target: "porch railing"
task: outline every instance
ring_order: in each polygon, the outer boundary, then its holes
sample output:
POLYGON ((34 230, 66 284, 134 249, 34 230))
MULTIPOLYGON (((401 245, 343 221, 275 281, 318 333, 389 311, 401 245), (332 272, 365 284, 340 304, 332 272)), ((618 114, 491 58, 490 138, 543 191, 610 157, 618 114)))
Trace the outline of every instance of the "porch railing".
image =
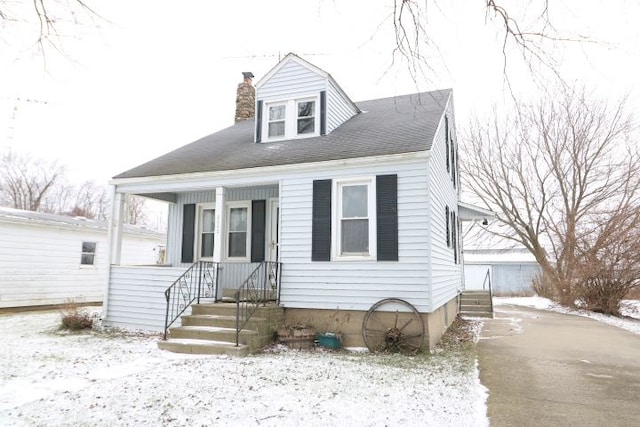
POLYGON ((218 277, 219 263, 204 261, 197 261, 192 265, 165 291, 166 309, 164 331, 163 339, 166 340, 169 328, 194 301, 200 302, 200 298, 212 298, 217 299, 218 283, 218 277))
POLYGON ((488 282, 489 297, 490 296, 489 300, 490 302, 490 309, 493 314, 493 303, 492 299, 493 295, 491 278, 490 269, 487 269, 487 272, 484 279, 483 284, 483 290, 487 290, 486 286, 488 282))
POLYGON ((250 274, 243 284, 235 293, 236 307, 236 346, 239 346, 239 340, 240 332, 245 326, 260 305, 266 305, 266 301, 274 301, 279 304, 280 292, 280 283, 281 263, 266 261, 259 264, 250 274))

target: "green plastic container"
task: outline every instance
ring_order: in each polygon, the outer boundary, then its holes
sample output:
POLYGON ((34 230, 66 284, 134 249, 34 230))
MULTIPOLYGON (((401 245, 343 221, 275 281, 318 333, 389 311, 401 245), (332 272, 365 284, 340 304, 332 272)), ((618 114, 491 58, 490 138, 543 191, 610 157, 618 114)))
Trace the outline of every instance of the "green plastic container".
POLYGON ((317 338, 318 344, 322 347, 332 349, 339 349, 343 346, 340 338, 341 337, 333 333, 324 333, 322 334, 318 334, 316 338, 317 338))

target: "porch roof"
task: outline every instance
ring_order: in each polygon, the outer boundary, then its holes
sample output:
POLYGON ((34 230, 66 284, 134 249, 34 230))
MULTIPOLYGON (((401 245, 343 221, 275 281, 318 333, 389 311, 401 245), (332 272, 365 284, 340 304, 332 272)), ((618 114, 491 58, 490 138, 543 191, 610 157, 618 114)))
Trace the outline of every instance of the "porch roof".
POLYGON ((327 135, 309 138, 263 143, 254 143, 255 119, 249 119, 198 140, 120 174, 113 178, 131 178, 203 172, 210 172, 325 161, 398 154, 430 150, 438 126, 452 92, 451 88, 436 91, 386 98, 356 103, 362 112, 356 115, 327 135))

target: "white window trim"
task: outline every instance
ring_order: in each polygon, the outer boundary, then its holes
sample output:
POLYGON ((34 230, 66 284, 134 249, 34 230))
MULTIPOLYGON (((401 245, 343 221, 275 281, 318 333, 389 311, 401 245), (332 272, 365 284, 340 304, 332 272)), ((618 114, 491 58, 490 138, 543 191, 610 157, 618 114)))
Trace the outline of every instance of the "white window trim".
POLYGON ((377 236, 375 177, 370 176, 363 177, 340 179, 333 179, 332 198, 332 260, 337 261, 361 261, 368 260, 375 261, 377 257, 377 236), (341 222, 342 194, 341 190, 344 185, 368 185, 368 191, 369 246, 369 254, 359 255, 352 254, 346 255, 341 255, 341 222))
POLYGON ((320 136, 320 95, 317 93, 289 99, 282 99, 271 101, 263 101, 262 133, 262 142, 271 142, 292 139, 301 139, 320 136), (298 108, 298 102, 315 101, 314 116, 314 133, 297 134, 298 108), (273 137, 269 137, 268 129, 269 121, 269 108, 277 105, 286 105, 285 118, 285 131, 284 136, 273 137))
POLYGON ((265 135, 267 140, 272 141, 283 140, 287 138, 287 131, 288 119, 289 113, 291 109, 289 103, 285 101, 275 102, 265 103, 265 107, 263 124, 263 135, 265 135), (285 106, 284 128, 284 135, 271 137, 269 135, 269 125, 271 121, 269 119, 270 108, 278 106, 285 106))
MULTIPOLYGON (((194 247, 195 260, 209 261, 213 261, 213 257, 201 257, 201 245, 202 223, 202 214, 203 210, 208 209, 216 209, 216 203, 200 203, 196 205, 196 217, 194 247)), ((214 245, 216 240, 215 235, 217 231, 214 225, 214 245)))
POLYGON ((97 268, 96 261, 97 256, 98 242, 96 241, 83 240, 81 243, 81 249, 80 268, 84 269, 88 269, 97 268), (82 245, 83 247, 84 243, 93 243, 95 244, 95 248, 93 252, 84 252, 82 249, 82 245), (93 255, 93 262, 90 264, 83 264, 82 261, 82 256, 86 254, 87 255, 93 255))
POLYGON ((224 237, 225 245, 225 257, 226 261, 235 262, 250 262, 251 256, 251 237, 252 231, 251 229, 252 219, 251 215, 252 211, 252 201, 236 201, 232 202, 227 202, 226 207, 226 220, 224 237), (230 211, 233 208, 247 208, 247 214, 246 249, 246 257, 230 257, 229 254, 230 247, 229 242, 229 238, 230 222, 231 218, 230 211))

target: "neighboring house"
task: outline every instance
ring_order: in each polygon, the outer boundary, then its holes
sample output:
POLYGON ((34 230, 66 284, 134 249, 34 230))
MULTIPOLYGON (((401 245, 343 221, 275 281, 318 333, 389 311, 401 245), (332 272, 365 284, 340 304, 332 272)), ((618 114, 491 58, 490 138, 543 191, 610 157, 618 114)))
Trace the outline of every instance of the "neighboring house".
POLYGON ((494 295, 502 296, 517 295, 530 295, 534 293, 532 286, 533 280, 541 274, 541 268, 531 253, 525 248, 513 248, 509 249, 475 249, 465 250, 464 255, 465 265, 464 269, 465 279, 465 289, 471 290, 487 288, 490 280, 494 295))
MULTIPOLYGON (((103 301, 104 282, 108 269, 108 223, 81 218, 4 208, 0 208, 0 308, 7 308, 54 305, 74 301, 82 303, 103 301)), ((165 248, 165 234, 127 225, 123 229, 122 242, 122 263, 156 265, 165 248)))
MULTIPOLYGON (((350 320, 343 328, 345 345, 362 345, 361 325, 364 315, 378 300, 393 297, 407 301, 419 311, 426 327, 429 345, 434 345, 457 314, 463 274, 458 207, 459 173, 452 93, 449 89, 354 103, 328 73, 290 53, 252 88, 250 72, 238 88, 236 124, 123 173, 113 178, 115 188, 111 266, 104 322, 110 325, 161 330, 164 326, 165 306, 164 291, 185 271, 199 261, 215 263, 218 269, 216 298, 242 285, 254 268, 262 262, 280 261, 279 300, 288 322, 310 320, 320 325, 338 310, 350 320), (134 194, 169 202, 167 267, 142 269, 123 266, 119 239, 125 195, 134 194)), ((466 207, 470 218, 485 213, 466 207)))

